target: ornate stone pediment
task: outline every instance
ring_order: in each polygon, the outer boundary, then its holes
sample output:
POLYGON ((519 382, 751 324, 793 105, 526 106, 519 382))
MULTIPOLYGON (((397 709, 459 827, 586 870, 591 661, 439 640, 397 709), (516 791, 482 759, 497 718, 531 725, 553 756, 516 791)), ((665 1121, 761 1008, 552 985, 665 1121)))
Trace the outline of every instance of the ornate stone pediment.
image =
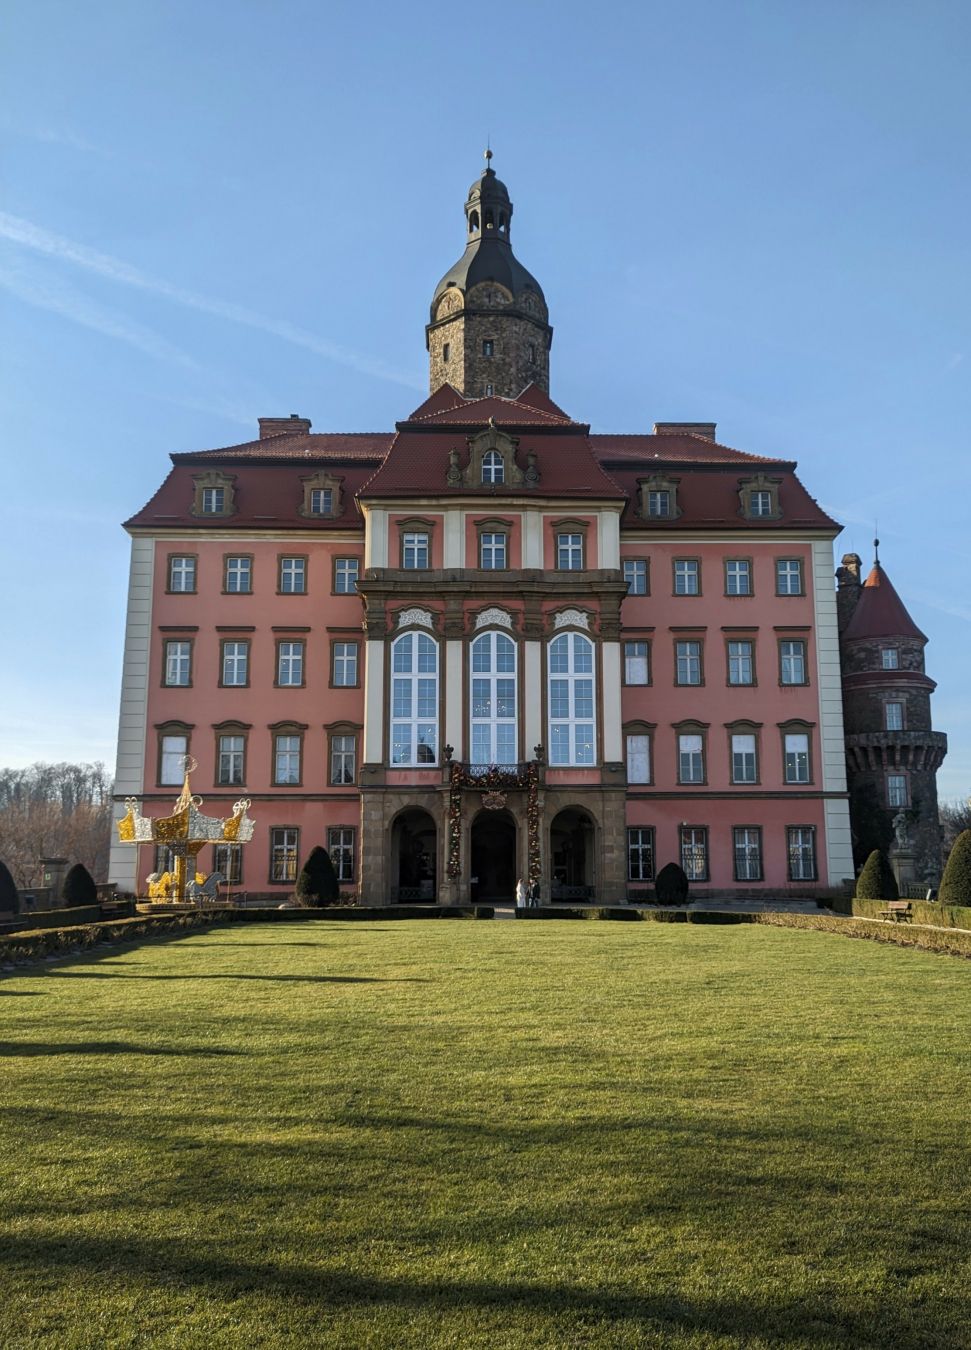
POLYGON ((446 478, 448 486, 476 489, 502 487, 519 487, 537 482, 539 477, 535 462, 535 455, 531 453, 529 459, 531 472, 524 474, 516 462, 519 439, 500 429, 491 418, 487 427, 468 438, 468 462, 464 467, 461 463, 462 453, 456 448, 450 450, 446 478))
POLYGON ((397 618, 397 625, 398 629, 414 626, 421 626, 434 630, 434 616, 430 611, 419 607, 412 607, 399 612, 397 618))
POLYGON ((589 631, 590 627, 590 616, 588 612, 575 608, 567 608, 556 612, 553 616, 553 626, 554 630, 566 627, 579 627, 589 631))
POLYGON ((513 626, 512 615, 507 611, 498 607, 490 607, 481 611, 476 617, 474 626, 476 630, 492 626, 501 626, 511 630, 513 626))

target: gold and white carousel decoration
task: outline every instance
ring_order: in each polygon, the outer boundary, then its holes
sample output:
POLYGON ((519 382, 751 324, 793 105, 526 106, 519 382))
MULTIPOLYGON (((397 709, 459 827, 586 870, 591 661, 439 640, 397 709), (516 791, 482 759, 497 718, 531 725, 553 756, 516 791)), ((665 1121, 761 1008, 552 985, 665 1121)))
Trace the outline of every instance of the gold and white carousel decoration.
POLYGON ((169 850, 172 860, 172 868, 161 873, 153 872, 146 879, 149 899, 156 902, 183 904, 187 901, 199 904, 216 899, 218 883, 227 879, 222 873, 214 872, 207 878, 196 872, 194 860, 207 843, 242 845, 253 839, 254 822, 247 813, 251 803, 246 798, 236 801, 230 818, 218 818, 202 814, 202 798, 191 794, 190 775, 199 766, 191 756, 186 756, 184 763, 184 783, 172 814, 164 817, 148 817, 141 814, 141 804, 136 797, 125 798, 126 814, 117 824, 120 842, 135 845, 143 844, 160 845, 169 850))

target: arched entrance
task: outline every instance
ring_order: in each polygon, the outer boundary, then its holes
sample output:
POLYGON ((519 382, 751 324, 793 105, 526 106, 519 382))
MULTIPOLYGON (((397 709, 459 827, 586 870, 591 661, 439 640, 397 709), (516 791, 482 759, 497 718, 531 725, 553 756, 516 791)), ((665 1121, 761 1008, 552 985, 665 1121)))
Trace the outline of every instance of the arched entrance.
POLYGON ((513 902, 515 898, 517 829, 515 821, 509 810, 493 811, 482 809, 471 825, 470 860, 471 899, 476 902, 513 902))
POLYGON ((552 901, 592 900, 595 896, 595 831, 593 822, 588 813, 578 808, 569 808, 558 813, 552 823, 550 832, 551 884, 551 897, 552 901))
POLYGON ((428 812, 418 808, 412 808, 402 812, 393 822, 391 834, 391 859, 392 901, 402 903, 434 903, 436 896, 436 873, 437 833, 434 820, 428 812))

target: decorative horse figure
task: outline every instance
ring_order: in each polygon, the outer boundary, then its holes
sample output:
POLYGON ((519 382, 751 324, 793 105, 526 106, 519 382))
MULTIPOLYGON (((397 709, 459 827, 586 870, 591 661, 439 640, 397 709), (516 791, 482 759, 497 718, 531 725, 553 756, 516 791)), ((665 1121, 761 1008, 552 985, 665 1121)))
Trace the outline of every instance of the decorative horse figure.
POLYGON ((166 902, 170 897, 171 889, 175 881, 174 874, 167 871, 161 873, 153 872, 146 878, 149 900, 166 902))
POLYGON ((204 882, 200 884, 197 880, 193 879, 186 883, 186 899, 200 906, 207 902, 212 902, 218 898, 218 887, 220 883, 225 883, 227 879, 221 872, 215 871, 208 876, 204 882))

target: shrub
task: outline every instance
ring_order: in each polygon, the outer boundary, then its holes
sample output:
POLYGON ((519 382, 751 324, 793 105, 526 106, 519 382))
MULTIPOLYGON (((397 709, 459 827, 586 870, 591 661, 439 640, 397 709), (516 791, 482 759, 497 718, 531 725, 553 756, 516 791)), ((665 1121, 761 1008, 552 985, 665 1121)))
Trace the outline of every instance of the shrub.
POLYGON ((682 904, 687 900, 689 885, 687 876, 683 869, 677 863, 671 862, 661 869, 657 877, 655 885, 655 891, 658 902, 666 904, 682 904))
POLYGON ((957 838, 948 857, 939 890, 939 900, 941 904, 960 905, 971 905, 971 829, 963 831, 957 838))
POLYGON ((4 863, 0 859, 0 912, 11 912, 15 914, 19 913, 19 893, 11 873, 4 863))
POLYGON ((320 846, 314 846, 296 880, 295 897, 304 905, 310 907, 323 907, 335 903, 339 898, 339 882, 331 859, 327 850, 320 846))
POLYGON ((69 907, 94 905, 98 903, 97 889, 94 881, 87 869, 82 863, 76 863, 67 873, 63 884, 62 895, 65 904, 69 907))
POLYGON ((857 881, 855 897, 859 899, 888 901, 899 899, 899 894, 896 879, 885 855, 879 850, 874 849, 869 855, 857 881))

